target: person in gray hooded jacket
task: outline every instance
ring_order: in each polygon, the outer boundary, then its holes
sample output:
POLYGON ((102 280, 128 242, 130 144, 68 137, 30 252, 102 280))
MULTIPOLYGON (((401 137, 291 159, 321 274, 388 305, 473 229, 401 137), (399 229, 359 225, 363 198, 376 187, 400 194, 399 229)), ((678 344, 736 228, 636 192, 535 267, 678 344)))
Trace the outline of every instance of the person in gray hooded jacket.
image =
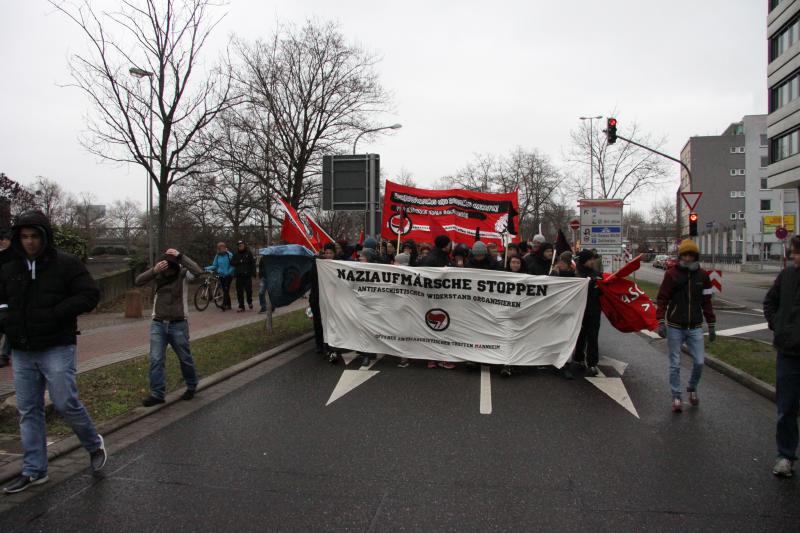
POLYGON ((149 370, 150 392, 149 396, 143 399, 142 404, 147 407, 163 403, 166 391, 164 366, 167 343, 171 346, 179 358, 181 372, 187 388, 182 396, 182 400, 191 400, 194 396, 198 382, 194 360, 190 350, 188 320, 188 282, 189 276, 201 275, 203 271, 195 262, 174 249, 168 249, 161 260, 152 268, 140 274, 135 281, 136 286, 142 286, 154 281, 156 287, 150 333, 150 366, 149 370))

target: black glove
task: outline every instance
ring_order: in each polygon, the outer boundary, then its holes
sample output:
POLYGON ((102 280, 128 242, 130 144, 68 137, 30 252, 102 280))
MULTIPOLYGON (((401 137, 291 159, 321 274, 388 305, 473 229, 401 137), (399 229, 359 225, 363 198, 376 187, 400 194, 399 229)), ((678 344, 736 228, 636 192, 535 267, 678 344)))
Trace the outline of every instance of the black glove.
POLYGON ((716 339, 716 335, 715 326, 713 325, 708 325, 709 342, 714 342, 716 339))
POLYGON ((660 338, 666 338, 667 334, 667 328, 665 323, 661 322, 658 327, 657 333, 660 338))

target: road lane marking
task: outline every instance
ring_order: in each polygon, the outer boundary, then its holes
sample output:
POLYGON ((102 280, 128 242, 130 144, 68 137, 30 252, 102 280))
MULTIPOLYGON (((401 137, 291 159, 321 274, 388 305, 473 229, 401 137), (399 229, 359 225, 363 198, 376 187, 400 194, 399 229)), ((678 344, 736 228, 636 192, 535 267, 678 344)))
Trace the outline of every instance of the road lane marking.
POLYGON ((629 395, 621 378, 595 377, 586 377, 587 380, 615 401, 638 419, 640 418, 636 409, 629 395))
POLYGON ((651 338, 658 339, 660 338, 658 334, 655 332, 648 330, 641 330, 640 332, 651 338))
POLYGON ((715 313, 716 312, 727 314, 731 314, 749 316, 755 316, 761 318, 763 318, 763 313, 758 313, 760 314, 741 312, 733 311, 729 311, 720 309, 720 310, 715 309, 715 313))
POLYGON ((763 309, 758 309, 754 308, 751 310, 759 312, 763 317, 763 309))
POLYGON ((492 413, 491 384, 491 377, 489 365, 482 365, 481 370, 480 401, 480 413, 487 415, 492 413))
POLYGON ((764 323, 755 324, 733 328, 717 331, 717 335, 726 336, 732 336, 764 330, 768 329, 768 325, 765 321, 764 323))
POLYGON ((598 365, 611 367, 621 376, 623 375, 628 365, 628 363, 612 358, 604 356, 600 358, 598 365))
POLYGON ((347 394, 373 377, 381 371, 365 370, 349 370, 345 369, 326 404, 328 406, 335 401, 347 394))

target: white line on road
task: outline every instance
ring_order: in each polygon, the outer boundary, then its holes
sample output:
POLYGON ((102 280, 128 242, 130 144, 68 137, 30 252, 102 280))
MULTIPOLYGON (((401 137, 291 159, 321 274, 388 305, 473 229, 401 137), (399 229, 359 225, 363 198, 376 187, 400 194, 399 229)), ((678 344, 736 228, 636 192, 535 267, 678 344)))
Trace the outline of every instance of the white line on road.
POLYGON ((765 322, 759 324, 755 324, 734 328, 718 331, 717 332, 718 335, 727 336, 732 336, 763 330, 768 329, 768 324, 765 322))
POLYGON ((759 313, 759 314, 743 312, 729 311, 721 309, 719 310, 715 309, 715 312, 723 313, 728 314, 740 315, 749 316, 753 316, 763 318, 763 313, 759 313))
POLYGON ((758 309, 754 308, 751 310, 759 312, 763 317, 763 309, 758 309))
POLYGON ((658 334, 655 332, 648 330, 641 330, 640 332, 646 335, 651 338, 658 339, 660 338, 658 334))
POLYGON ((480 402, 480 414, 492 414, 491 384, 491 380, 490 369, 488 365, 482 365, 481 370, 480 402))

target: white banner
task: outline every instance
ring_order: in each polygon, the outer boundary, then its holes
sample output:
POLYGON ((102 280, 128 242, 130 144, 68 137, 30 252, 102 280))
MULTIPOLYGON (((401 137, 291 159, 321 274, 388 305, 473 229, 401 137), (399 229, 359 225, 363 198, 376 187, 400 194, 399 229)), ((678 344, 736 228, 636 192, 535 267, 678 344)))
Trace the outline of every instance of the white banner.
POLYGON ((412 358, 446 361, 472 361, 480 363, 518 365, 554 365, 560 368, 568 361, 576 345, 586 301, 588 282, 585 278, 564 278, 462 268, 415 268, 330 260, 317 260, 320 294, 320 304, 325 340, 330 346, 371 353, 381 353, 412 358))

